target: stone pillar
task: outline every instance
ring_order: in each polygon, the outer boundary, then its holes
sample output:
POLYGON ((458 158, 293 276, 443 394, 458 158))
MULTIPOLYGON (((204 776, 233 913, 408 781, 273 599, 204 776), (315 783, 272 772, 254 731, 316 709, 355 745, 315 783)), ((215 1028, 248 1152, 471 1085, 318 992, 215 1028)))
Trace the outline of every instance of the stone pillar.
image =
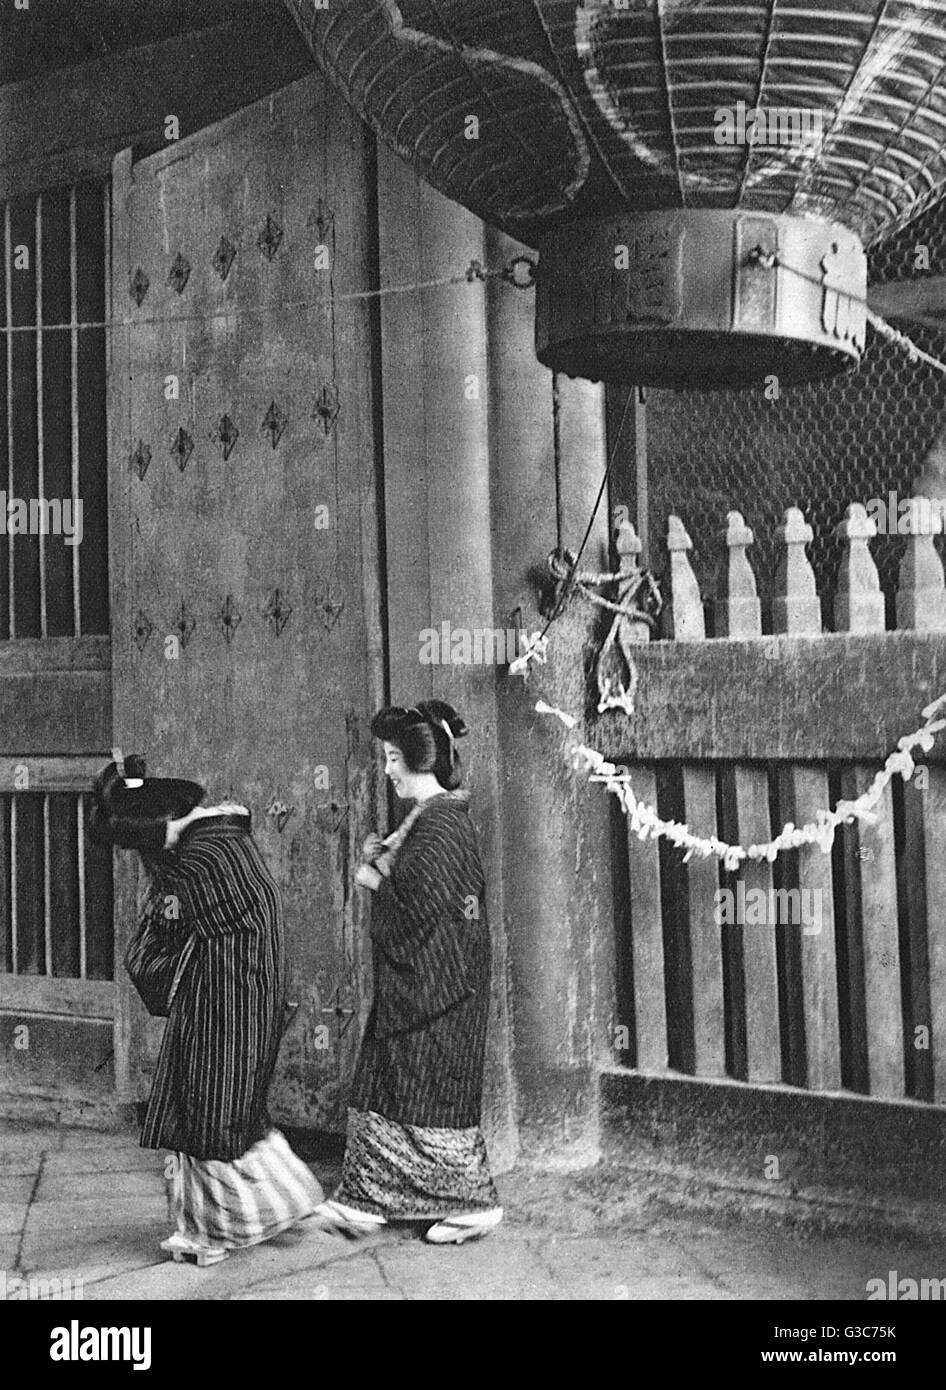
MULTIPOLYGON (((516 1156, 515 1112, 511 1071, 503 897, 506 870, 501 829, 496 695, 497 665, 450 663, 457 650, 448 643, 437 664, 421 664, 422 631, 493 629, 506 626, 493 606, 486 321, 483 285, 464 282, 381 298, 385 534, 390 687, 392 702, 409 704, 426 697, 447 699, 461 711, 472 732, 460 745, 488 882, 487 908, 494 941, 493 1010, 488 1053, 484 1123, 495 1169, 510 1167, 516 1156)), ((410 170, 384 148, 379 149, 380 285, 407 285, 451 277, 485 256, 483 223, 418 180, 410 170)))
MULTIPOLYGON (((598 1069, 610 1058, 609 1027, 613 986, 613 912, 611 878, 611 810, 607 793, 572 770, 562 757, 562 726, 535 713, 534 704, 547 690, 566 691, 572 714, 584 714, 583 648, 596 622, 590 606, 579 601, 550 630, 550 665, 533 665, 527 683, 506 673, 499 681, 499 741, 504 849, 504 896, 510 956, 515 1069, 519 1104, 520 1144, 523 1156, 559 1167, 593 1163, 598 1156, 598 1069)), ((579 546, 606 466, 603 387, 553 376, 536 361, 533 343, 534 296, 492 280, 488 295, 494 596, 497 615, 519 610, 525 631, 541 630, 536 582, 557 539, 573 550, 579 546)), ((608 505, 604 498, 582 562, 583 568, 603 568, 607 557, 608 505)), ((524 249, 501 233, 487 232, 487 265, 496 267, 524 249)))

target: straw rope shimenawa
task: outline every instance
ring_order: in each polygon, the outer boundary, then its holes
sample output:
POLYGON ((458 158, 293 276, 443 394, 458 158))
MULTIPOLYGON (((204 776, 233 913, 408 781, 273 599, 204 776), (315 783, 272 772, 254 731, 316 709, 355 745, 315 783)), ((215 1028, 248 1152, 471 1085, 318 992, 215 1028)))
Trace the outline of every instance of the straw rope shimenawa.
MULTIPOLYGON (((722 860, 726 870, 735 871, 743 860, 766 860, 771 863, 784 850, 817 844, 826 855, 831 851, 837 827, 859 819, 871 824, 877 820, 874 809, 895 774, 900 773, 905 782, 911 779, 916 767, 911 751, 918 746, 927 754, 933 748, 936 734, 946 727, 946 718, 933 718, 946 702, 946 692, 923 709, 924 725, 912 734, 902 737, 867 790, 855 800, 840 800, 834 810, 820 809, 815 820, 800 827, 788 822, 774 839, 766 843, 747 846, 728 844, 715 836, 703 837, 693 834, 687 824, 661 819, 653 806, 637 799, 633 791, 630 772, 621 770, 596 750, 583 744, 572 747, 570 754, 576 769, 590 772, 589 780, 603 783, 607 790, 618 797, 633 830, 641 840, 665 838, 684 851, 684 863, 694 857, 707 858, 714 856, 722 860)), ((536 712, 558 718, 570 731, 577 727, 578 721, 564 711, 539 699, 535 706, 536 712)))

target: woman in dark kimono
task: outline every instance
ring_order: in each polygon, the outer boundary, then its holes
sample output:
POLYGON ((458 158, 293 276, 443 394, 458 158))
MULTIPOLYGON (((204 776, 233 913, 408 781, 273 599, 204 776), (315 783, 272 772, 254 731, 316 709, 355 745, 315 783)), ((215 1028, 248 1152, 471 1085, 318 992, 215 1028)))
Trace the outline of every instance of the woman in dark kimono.
POLYGON ((486 1034, 490 995, 490 936, 486 913, 484 877, 465 791, 458 791, 460 776, 455 740, 468 730, 451 706, 431 700, 410 709, 385 709, 372 722, 372 733, 384 742, 385 768, 397 795, 416 804, 397 832, 386 841, 370 836, 355 880, 373 893, 371 935, 373 944, 374 996, 354 1080, 342 1181, 334 1199, 318 1208, 324 1224, 354 1234, 375 1230, 392 1220, 433 1220, 426 1238, 435 1243, 456 1243, 485 1234, 503 1218, 480 1127, 486 1034))
MULTIPOLYGON (((225 1258, 230 1249, 258 1243, 312 1214, 323 1195, 318 1183, 269 1120, 267 1094, 279 1048, 285 1003, 285 962, 280 894, 250 833, 250 813, 238 805, 199 806, 204 790, 196 784, 159 779, 124 779, 113 763, 97 781, 93 830, 97 838, 121 847, 137 849, 150 876, 150 893, 142 916, 178 961, 161 1048, 141 1136, 141 1146, 174 1151, 171 1169, 176 1231, 161 1245, 175 1257, 194 1256, 202 1266, 225 1258)), ((127 771, 145 772, 140 759, 127 759, 127 771)))

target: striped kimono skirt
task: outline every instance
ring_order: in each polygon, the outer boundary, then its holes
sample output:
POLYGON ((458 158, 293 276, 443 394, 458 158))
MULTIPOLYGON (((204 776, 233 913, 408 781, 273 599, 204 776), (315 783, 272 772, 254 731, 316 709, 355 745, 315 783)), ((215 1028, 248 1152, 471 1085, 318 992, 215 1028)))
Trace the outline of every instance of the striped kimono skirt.
POLYGON ((267 1094, 280 1044, 285 998, 285 968, 281 905, 277 888, 249 832, 249 818, 230 815, 199 820, 185 830, 176 853, 164 855, 155 885, 164 903, 175 898, 183 937, 194 936, 194 945, 170 1009, 140 1141, 143 1147, 171 1149, 171 1207, 178 1234, 201 1246, 233 1248, 257 1243, 309 1216, 324 1196, 317 1181, 269 1120, 267 1094))
POLYGON ((344 1205, 391 1220, 439 1220, 499 1207, 480 1123, 491 974, 491 946, 484 899, 485 883, 474 830, 467 808, 468 792, 455 792, 435 796, 422 805, 372 903, 374 998, 354 1078, 342 1179, 334 1200, 344 1205))

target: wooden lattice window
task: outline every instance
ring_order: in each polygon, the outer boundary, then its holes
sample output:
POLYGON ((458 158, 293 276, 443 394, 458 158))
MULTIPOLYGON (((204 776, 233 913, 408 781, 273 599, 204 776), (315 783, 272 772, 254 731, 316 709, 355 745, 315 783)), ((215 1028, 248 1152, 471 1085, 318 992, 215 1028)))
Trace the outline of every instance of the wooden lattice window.
POLYGON ((106 471, 106 331, 101 325, 108 317, 109 181, 98 179, 17 196, 0 205, 0 402, 0 488, 5 494, 0 512, 0 639, 105 634, 108 630, 106 471), (10 515, 10 506, 26 503, 29 532, 9 535, 9 529, 23 524, 10 515), (81 543, 65 544, 69 523, 81 543), (81 534, 76 525, 76 500, 81 499, 81 534), (72 502, 72 515, 63 512, 64 501, 72 502), (58 505, 60 534, 53 534, 58 505))
POLYGON ((112 883, 111 853, 91 846, 85 833, 91 804, 89 794, 73 791, 40 791, 0 795, 0 970, 11 975, 27 975, 86 980, 111 980, 113 976, 112 883))

